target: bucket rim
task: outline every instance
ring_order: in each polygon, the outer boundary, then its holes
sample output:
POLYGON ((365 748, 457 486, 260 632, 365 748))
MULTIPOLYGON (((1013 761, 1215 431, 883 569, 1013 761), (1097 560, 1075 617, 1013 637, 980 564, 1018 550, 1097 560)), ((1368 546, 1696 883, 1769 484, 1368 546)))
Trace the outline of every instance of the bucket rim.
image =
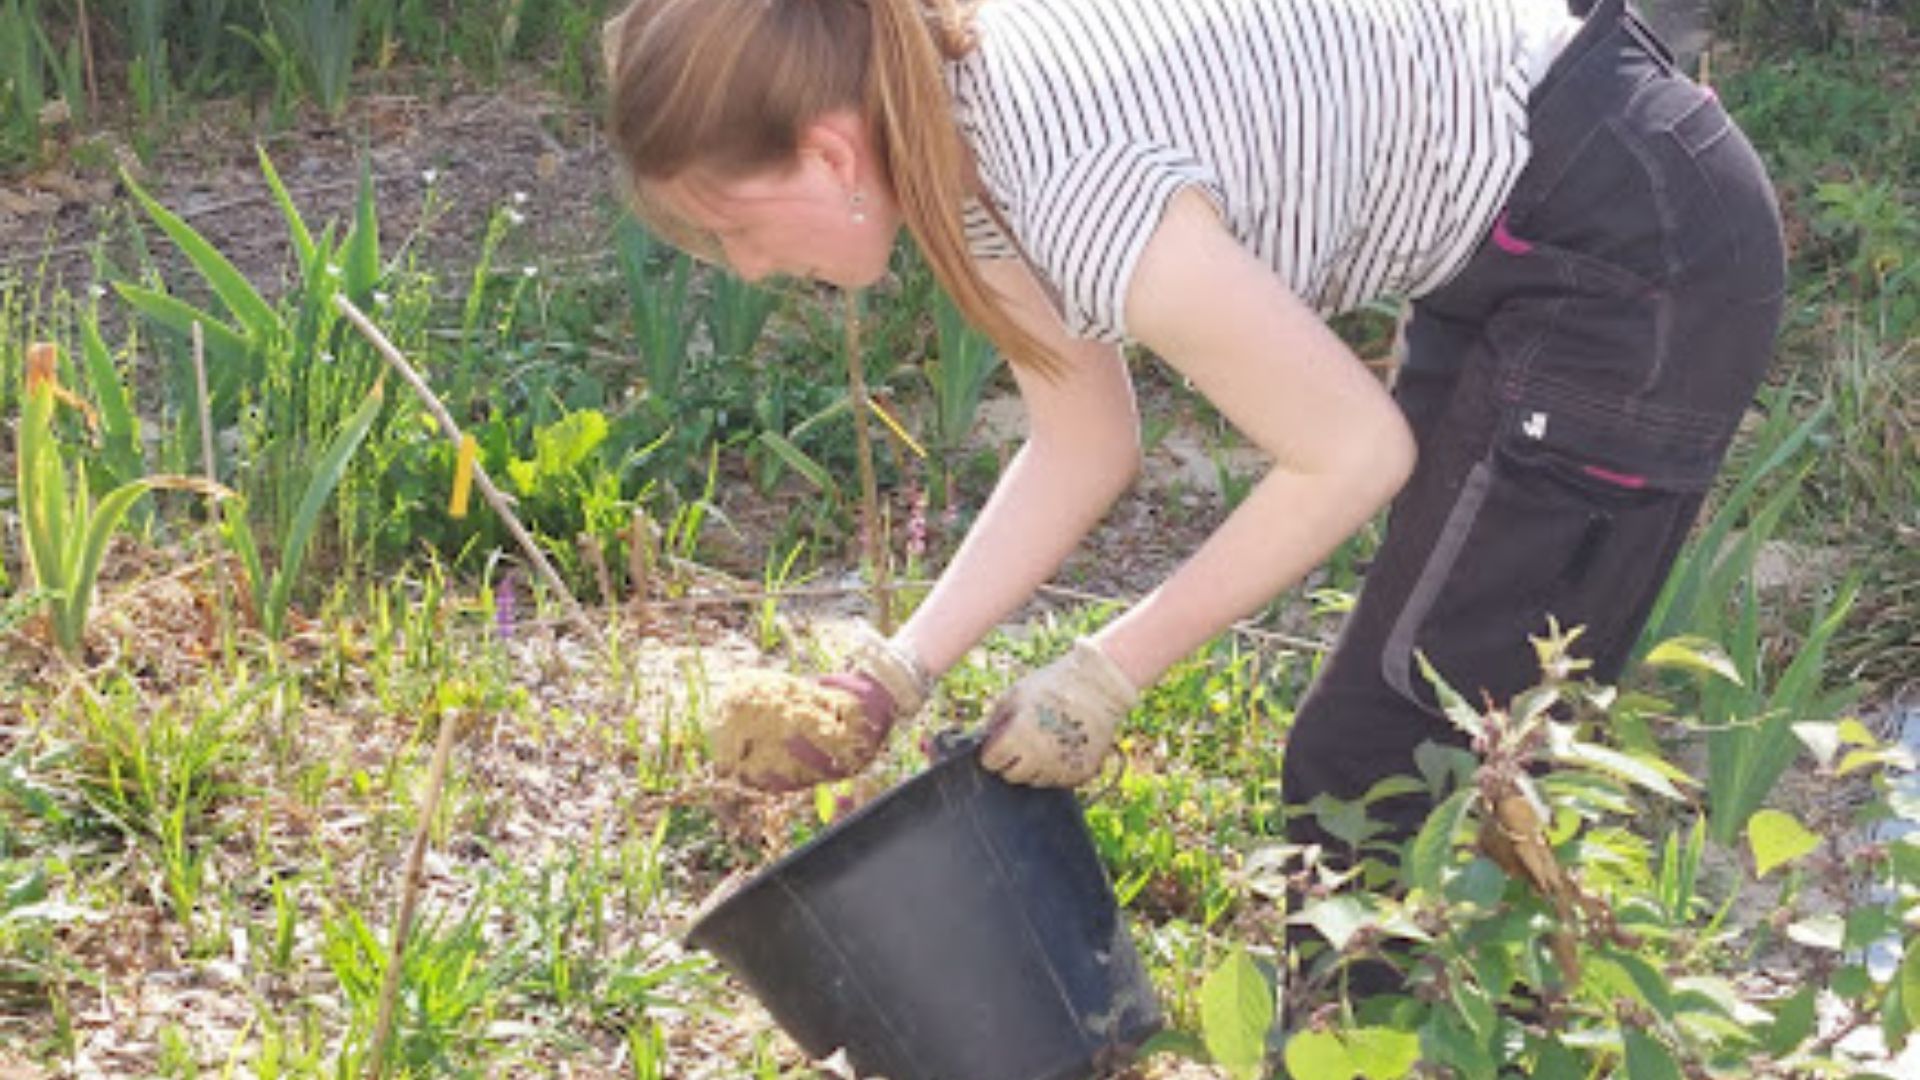
MULTIPOLYGON (((935 757, 925 768, 893 785, 845 816, 832 822, 809 839, 760 867, 716 900, 708 897, 695 911, 680 938, 683 944, 706 950, 697 940, 701 930, 750 894, 770 887, 795 865, 822 848, 839 841, 889 805, 926 786, 936 783, 940 777, 970 762, 990 781, 1010 783, 978 765, 977 750, 985 739, 977 733, 953 731, 934 734, 929 741, 929 753, 935 757)), ((715 890, 726 888, 725 880, 715 890)))

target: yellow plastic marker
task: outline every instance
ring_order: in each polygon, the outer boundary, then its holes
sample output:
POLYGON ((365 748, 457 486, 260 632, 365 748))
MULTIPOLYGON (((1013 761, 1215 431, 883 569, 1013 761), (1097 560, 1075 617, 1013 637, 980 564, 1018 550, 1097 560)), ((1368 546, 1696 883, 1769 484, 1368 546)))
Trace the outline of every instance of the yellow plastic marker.
POLYGON ((459 445, 448 514, 455 519, 465 519, 469 505, 477 447, 477 442, 471 434, 464 434, 459 445))
POLYGON ((890 412, 875 399, 869 398, 868 403, 872 412, 879 417, 894 435, 899 439, 918 457, 925 460, 927 452, 922 446, 890 412))

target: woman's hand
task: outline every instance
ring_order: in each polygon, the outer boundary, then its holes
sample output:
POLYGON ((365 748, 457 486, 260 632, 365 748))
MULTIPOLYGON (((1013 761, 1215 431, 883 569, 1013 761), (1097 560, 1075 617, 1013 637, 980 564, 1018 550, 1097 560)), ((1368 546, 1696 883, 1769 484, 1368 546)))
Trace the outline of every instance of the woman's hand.
POLYGON ((1022 679, 998 701, 989 719, 987 739, 981 749, 982 764, 1012 782, 1049 787, 1075 787, 1096 775, 1114 743, 1119 726, 1137 700, 1138 690, 1095 643, 1082 637, 1065 656, 1022 679))
MULTIPOLYGON (((805 723, 790 723, 777 736, 782 753, 758 756, 760 768, 743 768, 741 780, 764 791, 786 792, 850 777, 866 770, 884 749, 894 728, 917 715, 931 693, 932 679, 910 646, 896 639, 886 639, 864 624, 842 671, 816 678, 818 690, 843 701, 830 710, 843 721, 810 733, 805 723)), ((801 700, 808 696, 795 690, 786 696, 801 700)), ((815 714, 801 712, 802 719, 815 714)))

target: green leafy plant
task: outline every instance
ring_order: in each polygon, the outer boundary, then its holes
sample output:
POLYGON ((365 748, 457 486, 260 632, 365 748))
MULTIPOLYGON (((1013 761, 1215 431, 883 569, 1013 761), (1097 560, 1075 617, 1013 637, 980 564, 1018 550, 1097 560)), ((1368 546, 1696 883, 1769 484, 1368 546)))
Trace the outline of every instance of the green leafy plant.
POLYGON ((358 409, 335 435, 315 465, 283 541, 277 565, 270 575, 266 571, 247 515, 245 498, 231 498, 224 501, 222 534, 241 559, 246 570, 256 618, 266 635, 277 640, 284 636, 292 591, 326 504, 345 475, 352 458, 366 438, 380 412, 384 398, 383 385, 377 382, 358 409))
POLYGON ((302 87, 329 116, 338 116, 345 105, 360 35, 363 0, 266 0, 265 9, 271 36, 260 39, 263 52, 275 67, 291 67, 302 87))
POLYGON ((936 290, 934 301, 935 354, 925 362, 924 369, 933 398, 931 456, 938 472, 936 484, 941 506, 952 505, 956 461, 970 436, 983 395, 1001 361, 990 340, 967 324, 950 298, 942 291, 936 290))
POLYGON ((741 364, 749 363, 764 332, 768 319, 778 307, 780 299, 778 294, 743 281, 729 274, 716 274, 709 280, 710 298, 704 313, 705 321, 713 346, 716 362, 741 364))
MULTIPOLYGON (((1844 955, 1890 935, 1911 950, 1920 935, 1907 920, 1920 896, 1908 885, 1920 872, 1910 831, 1857 867, 1838 862, 1839 872, 1882 883, 1873 900, 1841 918, 1796 906, 1797 885, 1825 842, 1795 818, 1777 809, 1754 815, 1743 835, 1752 870, 1711 897, 1703 868, 1709 837, 1705 818, 1671 824, 1689 805, 1690 778, 1655 753, 1609 745, 1603 740, 1635 705, 1630 698, 1584 680, 1577 632, 1552 629, 1536 643, 1542 666, 1541 682, 1502 707, 1473 708, 1429 669, 1447 718, 1468 737, 1474 753, 1430 747, 1420 754, 1421 778, 1404 781, 1435 794, 1436 806, 1418 833, 1390 853, 1359 842, 1351 865, 1325 864, 1312 851, 1288 850, 1265 862, 1303 902, 1287 921, 1314 929, 1325 944, 1303 950, 1284 985, 1294 1024, 1280 1057, 1293 1077, 1400 1077, 1439 1068, 1460 1076, 1743 1075, 1759 1059, 1794 1076, 1845 1070, 1847 1058, 1815 1031, 1811 1006, 1816 991, 1834 992, 1859 1016, 1877 1017, 1896 1051, 1913 1025, 1903 980, 1875 981, 1844 955), (1786 941, 1832 958, 1798 969, 1806 988, 1785 998, 1768 998, 1728 976, 1770 943, 1768 928, 1785 928, 1786 941), (1747 928, 1729 925, 1748 880, 1786 876, 1776 910, 1747 928), (1345 977, 1359 963, 1391 964, 1405 989, 1355 999, 1345 977), (1651 837, 1633 826, 1650 818, 1662 824, 1651 837)), ((1261 1075, 1271 1014, 1261 1006, 1260 967, 1236 951, 1206 981, 1200 1019, 1208 1054, 1237 1074, 1261 1075)), ((1879 744, 1857 721, 1803 725, 1798 732, 1830 775, 1909 765, 1904 750, 1879 744)), ((1711 663, 1710 655, 1676 646, 1653 660, 1692 668, 1711 663)), ((1889 797, 1879 814, 1915 817, 1911 802, 1889 797)), ((1349 820, 1348 835, 1368 837, 1363 808, 1349 820)), ((1829 883, 1849 895, 1863 895, 1857 885, 1829 883)))
POLYGON ((636 222, 624 219, 615 232, 616 255, 627 292, 628 310, 633 323, 647 393, 657 409, 670 415, 679 403, 679 392, 690 360, 689 348, 700 311, 688 302, 692 260, 685 254, 668 249, 636 222), (655 269, 656 262, 666 262, 664 275, 655 269))
POLYGON ((1829 606, 1809 623, 1792 659, 1780 668, 1766 650, 1754 566, 1762 546, 1773 536, 1811 465, 1802 453, 1830 414, 1825 405, 1797 423, 1785 407, 1776 408, 1766 428, 1756 436, 1753 460, 1699 537, 1687 546, 1656 603, 1637 650, 1643 659, 1656 662, 1664 651, 1685 659, 1708 658, 1685 666, 1695 673, 1700 723, 1706 728, 1709 759, 1708 793, 1714 839, 1727 844, 1735 838, 1796 755, 1792 724, 1832 717, 1849 703, 1850 690, 1830 690, 1821 683, 1825 652, 1858 595, 1857 580, 1843 585, 1829 606), (1755 509, 1755 502, 1770 481, 1778 484, 1755 509), (1676 640, 1691 646, 1674 653, 1676 640))
POLYGON ((78 39, 70 40, 64 50, 57 48, 48 35, 41 11, 41 0, 5 0, 0 3, 0 165, 13 161, 30 163, 40 159, 43 124, 57 116, 60 122, 84 122, 87 100, 82 87, 81 58, 78 39))
POLYGON ((66 653, 77 656, 82 649, 87 619, 107 545, 137 499, 155 486, 197 487, 182 478, 143 477, 118 485, 95 502, 88 481, 85 460, 69 463, 54 430, 55 408, 62 399, 55 374, 53 346, 35 346, 38 358, 29 360, 28 385, 16 438, 16 491, 21 513, 21 529, 31 583, 46 601, 55 643, 66 653))

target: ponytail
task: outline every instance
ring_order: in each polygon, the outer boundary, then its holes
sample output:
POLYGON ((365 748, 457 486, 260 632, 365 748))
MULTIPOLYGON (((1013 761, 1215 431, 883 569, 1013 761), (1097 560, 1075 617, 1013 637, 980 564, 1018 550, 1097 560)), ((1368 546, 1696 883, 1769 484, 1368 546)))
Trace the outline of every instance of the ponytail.
MULTIPOLYGON (((611 89, 609 137, 631 179, 663 180, 698 164, 737 175, 790 162, 806 124, 834 108, 858 108, 866 122, 903 219, 935 276, 961 311, 1012 362, 1046 373, 1056 373, 1062 358, 1009 315, 971 257, 963 225, 963 203, 974 194, 968 151, 956 122, 942 64, 961 58, 972 48, 971 7, 952 0, 637 0, 607 24, 603 39, 611 89)), ((698 253, 712 254, 711 239, 646 198, 638 182, 627 185, 634 213, 671 242, 698 253)))
POLYGON ((964 316, 991 339, 1008 359, 1046 373, 1057 372, 1061 358, 1008 315, 972 258, 963 225, 963 201, 973 194, 968 152, 953 116, 953 107, 942 68, 943 62, 959 59, 972 49, 971 5, 964 11, 952 0, 890 0, 865 0, 872 12, 873 40, 866 84, 866 109, 870 126, 878 135, 896 200, 905 221, 934 274, 964 316))

